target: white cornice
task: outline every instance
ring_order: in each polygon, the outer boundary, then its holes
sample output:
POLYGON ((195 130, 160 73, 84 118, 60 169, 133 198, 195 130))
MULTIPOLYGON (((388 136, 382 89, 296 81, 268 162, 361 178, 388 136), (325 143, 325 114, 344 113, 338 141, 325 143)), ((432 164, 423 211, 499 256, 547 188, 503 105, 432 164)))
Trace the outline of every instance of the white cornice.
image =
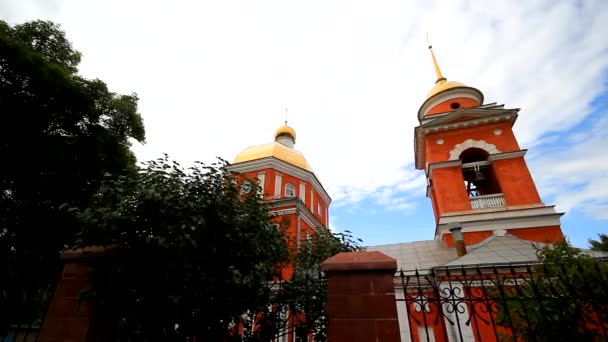
POLYGON ((563 214, 555 211, 554 206, 550 206, 538 205, 540 206, 513 208, 513 207, 473 210, 465 212, 443 214, 439 219, 437 224, 435 233, 436 237, 440 237, 444 234, 449 232, 448 227, 449 223, 456 222, 460 223, 463 228, 463 232, 467 232, 488 231, 500 229, 513 229, 552 226, 560 226, 560 218, 563 214))
POLYGON ((493 161, 498 160, 522 157, 526 154, 527 150, 528 149, 523 149, 523 150, 508 152, 490 155, 488 158, 489 161, 493 161))
POLYGON ((426 174, 427 172, 427 177, 432 179, 432 171, 435 169, 446 168, 458 166, 461 166, 462 162, 462 161, 458 159, 459 160, 450 160, 442 162, 433 163, 427 164, 427 169, 426 174))
POLYGON ((426 147, 424 138, 426 134, 452 130, 456 129, 474 127, 487 124, 507 121, 513 123, 516 121, 519 109, 482 108, 477 107, 475 108, 465 108, 453 113, 449 113, 438 116, 433 116, 432 119, 416 127, 414 134, 415 158, 415 165, 417 169, 421 170, 425 168, 424 157, 426 147), (448 120, 453 120, 467 115, 480 116, 470 120, 451 122, 448 120), (434 125, 435 121, 440 121, 434 125))
POLYGON ((244 173, 269 168, 288 174, 302 180, 308 181, 319 195, 320 195, 328 206, 332 202, 331 198, 317 178, 315 174, 309 171, 299 168, 288 163, 273 157, 267 157, 229 165, 228 169, 235 172, 244 173))
POLYGON ((302 201, 298 198, 284 198, 282 199, 271 200, 267 202, 270 205, 271 209, 270 211, 278 215, 297 213, 298 209, 302 214, 301 218, 312 228, 322 227, 327 228, 302 201), (284 208, 288 206, 294 206, 295 208, 286 209, 284 208), (290 212, 283 213, 283 211, 288 211, 290 212))

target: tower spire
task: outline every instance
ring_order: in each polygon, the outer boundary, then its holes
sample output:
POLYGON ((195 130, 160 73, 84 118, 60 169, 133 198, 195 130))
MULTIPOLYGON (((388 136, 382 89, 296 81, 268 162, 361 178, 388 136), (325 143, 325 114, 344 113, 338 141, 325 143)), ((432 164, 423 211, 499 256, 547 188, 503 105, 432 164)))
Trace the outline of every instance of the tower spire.
POLYGON ((441 82, 445 82, 446 78, 442 75, 441 71, 434 53, 432 49, 432 45, 429 38, 428 34, 427 32, 427 37, 428 47, 430 51, 435 70, 437 78, 436 83, 437 84, 441 82))

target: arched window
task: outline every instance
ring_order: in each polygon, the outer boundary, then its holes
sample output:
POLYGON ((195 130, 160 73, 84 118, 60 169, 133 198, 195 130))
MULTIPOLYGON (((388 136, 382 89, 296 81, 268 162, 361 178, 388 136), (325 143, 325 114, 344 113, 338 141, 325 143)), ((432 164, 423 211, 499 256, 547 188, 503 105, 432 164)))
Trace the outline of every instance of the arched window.
POLYGON ((295 187, 293 184, 289 183, 287 183, 285 187, 285 196, 288 197, 294 197, 296 196, 296 192, 295 187))
POLYGON ((249 193, 252 189, 253 186, 250 180, 244 180, 241 186, 241 194, 249 193))
POLYGON ((459 159, 462 160, 462 170, 466 189, 469 197, 473 197, 481 195, 487 195, 501 193, 499 185, 492 169, 492 164, 488 161, 489 153, 483 149, 477 148, 470 148, 465 150, 460 154, 459 159))

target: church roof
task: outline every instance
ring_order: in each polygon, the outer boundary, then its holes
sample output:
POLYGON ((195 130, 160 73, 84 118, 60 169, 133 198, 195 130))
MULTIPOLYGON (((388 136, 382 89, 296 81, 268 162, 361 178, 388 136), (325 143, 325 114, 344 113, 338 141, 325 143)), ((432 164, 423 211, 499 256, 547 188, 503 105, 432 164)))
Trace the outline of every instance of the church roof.
MULTIPOLYGON (((455 248, 448 248, 439 240, 432 240, 373 246, 366 247, 366 251, 378 251, 396 259, 398 269, 406 271, 421 270, 429 270, 436 267, 455 267, 475 265, 491 265, 525 263, 532 263, 539 262, 537 250, 547 244, 524 240, 509 234, 502 235, 493 235, 476 244, 467 246, 467 254, 459 258, 455 248)), ((608 253, 593 251, 582 249, 583 253, 594 258, 608 258, 608 253)))
POLYGON ((538 248, 542 248, 545 244, 524 240, 508 234, 503 236, 491 236, 477 244, 466 248, 469 253, 442 266, 452 266, 471 265, 486 264, 523 263, 540 261, 537 254, 538 248))
POLYGON ((457 254, 455 248, 446 248, 440 240, 428 240, 426 241, 421 241, 373 246, 366 247, 366 251, 379 251, 397 260, 397 265, 398 269, 407 270, 412 270, 416 269, 421 270, 429 269, 438 266, 443 265, 457 258, 457 254))

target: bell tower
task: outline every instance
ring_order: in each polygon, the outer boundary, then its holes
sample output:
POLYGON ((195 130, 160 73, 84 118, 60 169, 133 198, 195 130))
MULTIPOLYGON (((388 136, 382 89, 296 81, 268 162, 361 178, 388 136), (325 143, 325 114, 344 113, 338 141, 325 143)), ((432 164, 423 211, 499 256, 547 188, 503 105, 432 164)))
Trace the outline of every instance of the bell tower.
POLYGON ((494 234, 498 235, 511 234, 525 240, 552 243, 564 238, 560 225, 561 213, 557 213, 553 207, 543 204, 524 158, 526 149, 521 149, 511 128, 518 117, 519 108, 510 109, 495 103, 485 103, 482 91, 458 82, 449 81, 443 76, 431 46, 428 45, 437 77, 436 82, 418 111, 420 125, 415 128, 415 168, 425 171, 427 179, 427 196, 431 200, 436 222, 435 239, 441 240, 449 247, 454 247, 454 242, 447 225, 461 225, 464 240, 467 245, 477 243, 494 234))

